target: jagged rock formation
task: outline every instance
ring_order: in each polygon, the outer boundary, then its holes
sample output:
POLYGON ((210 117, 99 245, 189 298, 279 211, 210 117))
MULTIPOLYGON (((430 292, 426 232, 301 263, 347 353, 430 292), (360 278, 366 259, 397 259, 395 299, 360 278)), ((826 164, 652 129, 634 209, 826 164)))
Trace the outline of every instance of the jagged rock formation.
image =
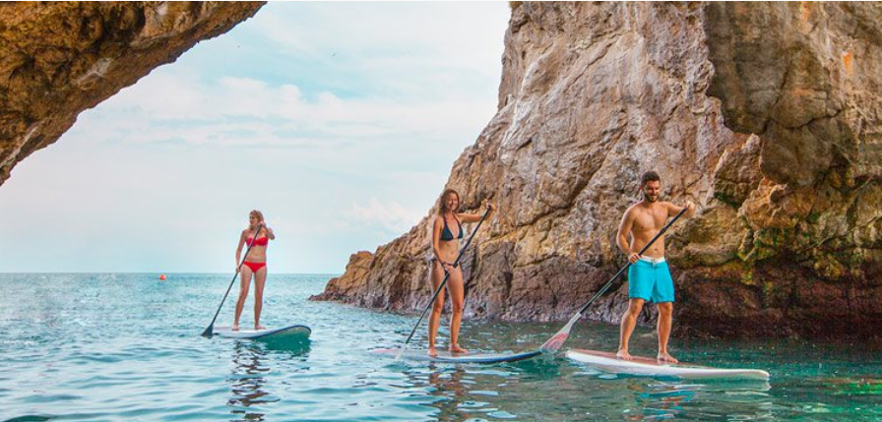
POLYGON ((133 84, 156 67, 171 62, 201 40, 220 35, 256 13, 264 2, 28 2, 24 3, 4 2, 0 7, 0 185, 8 178, 14 165, 37 150, 53 143, 72 126, 80 112, 96 105, 125 87, 133 84))
MULTIPOLYGON (((653 168, 662 175, 666 197, 678 203, 689 199, 701 205, 698 216, 677 226, 668 248, 678 292, 676 327, 680 335, 721 336, 760 335, 844 336, 877 334, 882 318, 882 171, 881 100, 882 33, 878 28, 882 7, 873 3, 532 3, 516 3, 506 36, 498 114, 455 163, 447 186, 460 190, 465 207, 474 210, 489 200, 499 204, 501 212, 476 238, 477 245, 466 261, 468 282, 467 315, 515 320, 566 319, 625 262, 612 239, 622 213, 637 197, 637 175, 653 168)), ((423 307, 430 291, 424 259, 429 253, 429 218, 403 236, 371 252, 353 254, 344 276, 331 280, 319 299, 340 300, 368 307, 407 311, 423 307)), ((615 321, 627 302, 625 288, 606 296, 590 310, 590 318, 615 321)))

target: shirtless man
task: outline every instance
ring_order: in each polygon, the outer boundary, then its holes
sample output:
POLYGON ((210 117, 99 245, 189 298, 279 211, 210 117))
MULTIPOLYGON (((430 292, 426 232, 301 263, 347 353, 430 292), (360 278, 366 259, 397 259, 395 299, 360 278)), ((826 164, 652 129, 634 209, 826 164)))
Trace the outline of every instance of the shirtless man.
MULTIPOLYGON (((643 174, 641 178, 642 201, 631 206, 624 214, 617 233, 617 244, 620 250, 627 255, 631 265, 628 272, 629 288, 629 306, 621 320, 620 343, 616 357, 625 360, 633 360, 628 350, 629 339, 636 325, 636 320, 645 302, 650 300, 656 303, 659 311, 658 325, 659 349, 657 357, 659 362, 674 363, 679 362, 668 353, 667 346, 671 330, 674 295, 673 283, 664 256, 664 235, 659 238, 642 256, 638 253, 664 226, 669 218, 684 209, 667 202, 659 202, 660 188, 660 178, 653 170, 643 174), (627 242, 630 233, 632 243, 627 242)), ((687 202, 684 217, 689 218, 695 214, 695 205, 691 202, 687 202)))

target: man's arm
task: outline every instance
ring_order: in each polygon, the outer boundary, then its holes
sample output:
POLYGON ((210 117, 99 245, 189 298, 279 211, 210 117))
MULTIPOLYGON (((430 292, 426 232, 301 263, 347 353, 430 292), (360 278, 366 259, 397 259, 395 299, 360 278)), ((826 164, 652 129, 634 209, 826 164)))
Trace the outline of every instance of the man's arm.
POLYGON ((633 207, 630 207, 623 216, 616 236, 617 245, 620 250, 623 253, 628 256, 629 261, 633 263, 637 261, 640 257, 639 254, 631 252, 628 240, 628 236, 631 232, 634 219, 633 207))

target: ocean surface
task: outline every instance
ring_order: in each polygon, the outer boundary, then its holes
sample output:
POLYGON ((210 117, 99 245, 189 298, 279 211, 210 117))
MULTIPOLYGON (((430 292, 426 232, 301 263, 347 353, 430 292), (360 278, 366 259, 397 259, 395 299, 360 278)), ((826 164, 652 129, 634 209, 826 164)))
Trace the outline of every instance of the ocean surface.
MULTIPOLYGON (((309 343, 279 347, 256 342, 200 337, 215 312, 232 275, 170 274, 165 282, 153 274, 0 274, 0 421, 441 421, 712 420, 802 420, 807 421, 882 420, 882 347, 876 344, 812 343, 790 340, 743 342, 699 342, 673 339, 671 352, 681 360, 720 367, 760 368, 771 372, 771 382, 702 382, 616 376, 602 373, 567 360, 562 354, 509 364, 464 366, 394 361, 370 350, 401 345, 417 317, 382 313, 334 303, 308 301, 308 296, 321 292, 330 275, 269 275, 262 323, 270 328, 299 322, 314 329, 309 343)), ((563 324, 524 324, 465 321, 462 345, 476 351, 521 351, 537 347, 563 324)), ((564 347, 614 350, 617 344, 617 326, 581 321, 564 347)), ((631 351, 653 356, 657 342, 650 328, 637 329, 631 351)), ((230 325, 237 284, 220 315, 217 325, 230 325)), ((425 324, 411 344, 425 348, 425 324)), ((242 317, 243 326, 253 323, 250 300, 242 317)), ((443 327, 441 345, 447 345, 443 327)))

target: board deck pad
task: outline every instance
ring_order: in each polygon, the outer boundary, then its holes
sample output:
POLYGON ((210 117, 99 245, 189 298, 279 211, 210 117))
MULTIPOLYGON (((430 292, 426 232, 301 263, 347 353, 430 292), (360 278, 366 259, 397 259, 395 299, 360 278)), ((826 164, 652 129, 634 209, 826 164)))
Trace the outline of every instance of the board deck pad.
POLYGON ((230 326, 217 326, 213 327, 213 335, 230 338, 245 339, 268 339, 279 340, 288 338, 297 339, 307 339, 311 333, 311 329, 304 325, 297 324, 279 328, 258 330, 248 329, 241 329, 238 331, 232 331, 230 326))
MULTIPOLYGON (((401 359, 420 361, 455 363, 461 363, 465 364, 470 363, 487 364, 513 362, 531 358, 539 355, 543 352, 537 350, 519 353, 475 353, 455 354, 445 351, 439 350, 437 356, 433 357, 428 355, 427 349, 406 349, 401 355, 401 359)), ((377 349, 372 352, 395 358, 402 350, 398 348, 390 349, 377 349)))
POLYGON ((758 380, 769 381, 770 375, 766 371, 754 369, 730 369, 716 368, 683 363, 672 364, 666 363, 659 363, 656 359, 635 356, 633 360, 629 361, 618 359, 614 353, 600 351, 579 349, 571 349, 566 354, 568 358, 608 373, 641 376, 668 376, 686 379, 729 379, 758 380))

